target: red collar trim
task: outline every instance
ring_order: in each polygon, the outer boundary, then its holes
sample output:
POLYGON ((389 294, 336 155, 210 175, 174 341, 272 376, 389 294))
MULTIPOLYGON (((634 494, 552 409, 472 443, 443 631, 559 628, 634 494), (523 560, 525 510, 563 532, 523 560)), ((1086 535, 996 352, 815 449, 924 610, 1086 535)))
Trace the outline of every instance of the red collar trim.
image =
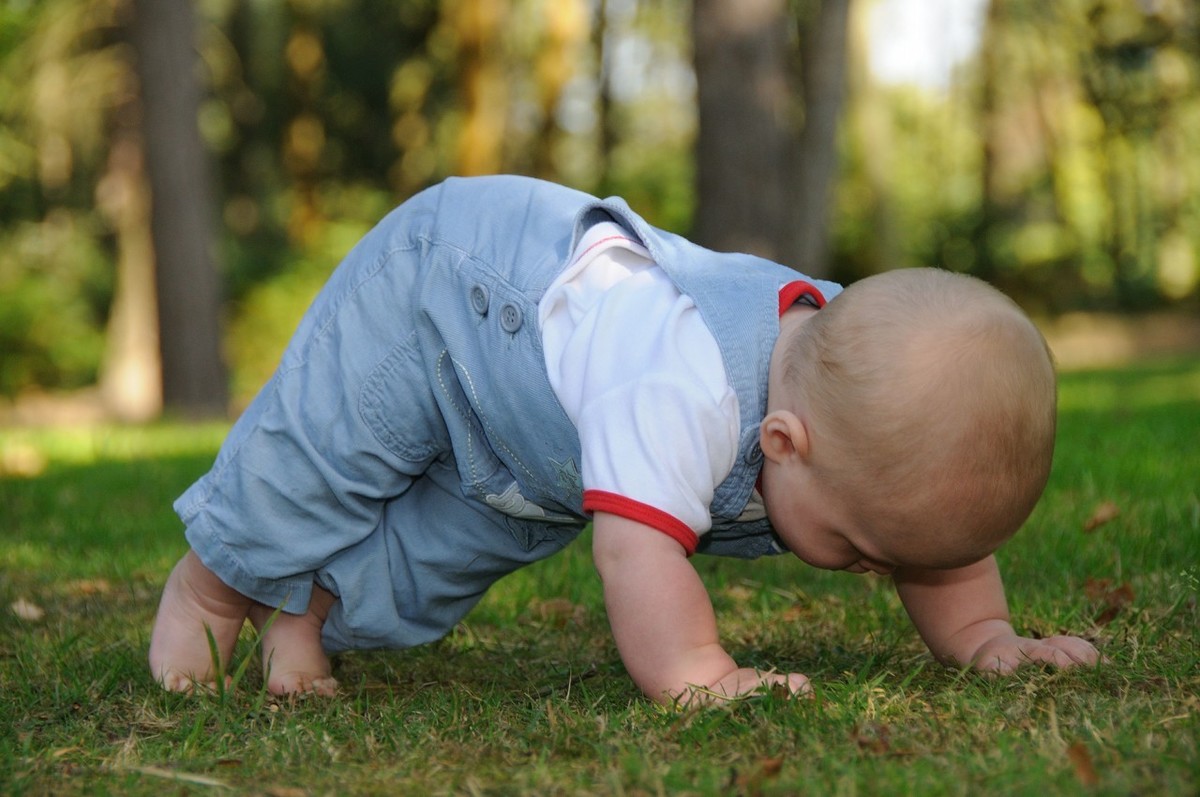
POLYGON ((822 293, 813 285, 805 281, 793 281, 783 286, 779 292, 779 314, 782 314, 800 300, 808 299, 810 304, 818 308, 825 307, 826 300, 822 293))
MULTIPOLYGON (((825 306, 826 300, 822 293, 812 284, 802 280, 786 283, 779 291, 779 312, 780 316, 798 302, 804 300, 819 309, 825 306)), ((761 468, 755 483, 755 488, 762 495, 762 471, 761 468)))

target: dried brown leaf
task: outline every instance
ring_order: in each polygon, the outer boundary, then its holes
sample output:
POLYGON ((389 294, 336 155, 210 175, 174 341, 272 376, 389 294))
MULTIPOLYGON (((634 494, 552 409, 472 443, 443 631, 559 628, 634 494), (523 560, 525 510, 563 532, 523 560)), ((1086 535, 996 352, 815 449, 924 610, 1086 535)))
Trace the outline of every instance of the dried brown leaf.
POLYGON ((104 579, 80 579, 66 583, 66 589, 69 594, 80 596, 100 595, 107 594, 112 590, 111 583, 104 579))
POLYGON ((871 722, 858 726, 855 731, 855 741, 859 748, 865 752, 877 755, 884 755, 891 752, 890 737, 890 730, 888 726, 877 722, 871 722))
POLYGON ((1090 533, 1120 516, 1121 512, 1120 508, 1112 501, 1103 501, 1096 506, 1088 520, 1084 523, 1083 530, 1086 533, 1090 533))
POLYGON ((1086 787, 1091 787, 1097 785, 1099 781, 1091 754, 1082 742, 1074 742, 1067 749, 1067 756, 1073 768, 1077 779, 1086 787))
POLYGON ((586 609, 582 605, 578 605, 565 598, 551 598, 544 600, 536 600, 531 603, 530 609, 539 620, 557 627, 563 627, 570 623, 579 624, 583 622, 586 616, 586 609))
POLYGON ((734 771, 731 783, 739 793, 750 795, 762 794, 763 782, 778 777, 784 762, 784 756, 775 756, 762 759, 748 771, 740 773, 734 771))
POLYGON ((1089 601, 1096 602, 1102 599, 1111 589, 1112 583, 1111 579, 1103 578, 1096 578, 1088 577, 1084 584, 1084 592, 1089 601))
POLYGON ((812 614, 812 610, 809 606, 798 603, 796 603, 783 610, 778 614, 778 619, 786 623, 799 621, 812 614))
POLYGON ((1110 579, 1096 579, 1090 578, 1085 581, 1084 591, 1089 600, 1100 605, 1100 611, 1095 620, 1096 625, 1102 626, 1110 624, 1122 610, 1133 602, 1135 595, 1132 587, 1128 582, 1115 586, 1110 579))

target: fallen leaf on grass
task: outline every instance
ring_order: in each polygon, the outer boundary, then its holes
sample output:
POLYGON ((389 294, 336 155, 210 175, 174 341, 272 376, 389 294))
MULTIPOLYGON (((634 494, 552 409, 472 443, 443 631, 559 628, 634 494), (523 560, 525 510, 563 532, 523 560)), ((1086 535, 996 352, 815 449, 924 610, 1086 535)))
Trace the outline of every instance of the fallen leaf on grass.
POLYGON ((69 594, 80 596, 100 595, 107 594, 111 591, 111 583, 104 579, 80 579, 66 583, 66 589, 69 594))
POLYGON ((12 603, 10 606, 11 611, 20 619, 29 622, 39 622, 45 617, 45 610, 33 603, 21 598, 12 603))
POLYGON ((552 598, 550 599, 533 601, 530 606, 531 611, 536 615, 538 619, 558 628, 565 627, 569 622, 577 625, 582 624, 586 617, 586 608, 576 604, 565 598, 552 598))
POLYGON ((855 742, 862 751, 878 755, 885 755, 891 751, 890 738, 890 729, 885 724, 870 722, 855 728, 855 742))
POLYGON ((1090 752, 1082 742, 1074 742, 1067 749, 1067 756, 1073 767, 1075 775, 1079 782, 1086 787, 1091 787, 1097 785, 1099 781, 1090 752))
POLYGON ((1095 619, 1096 624, 1102 626, 1107 625, 1112 622, 1119 613, 1134 600, 1134 592, 1130 584, 1126 582, 1114 587, 1111 579, 1098 579, 1088 578, 1084 583, 1084 593, 1091 602, 1101 604, 1101 610, 1095 619))
POLYGON ((748 771, 739 773, 735 770, 731 779, 731 784, 738 793, 752 795, 761 794, 764 781, 776 778, 780 773, 784 760, 783 756, 777 756, 762 759, 748 771))
POLYGON ((1119 517, 1121 510, 1113 501, 1104 501, 1096 506, 1088 520, 1084 523, 1083 530, 1085 533, 1089 533, 1119 517))
POLYGON ((807 617, 813 613, 811 607, 802 604, 796 603, 781 611, 778 615, 778 619, 783 622, 787 623, 799 621, 807 617))

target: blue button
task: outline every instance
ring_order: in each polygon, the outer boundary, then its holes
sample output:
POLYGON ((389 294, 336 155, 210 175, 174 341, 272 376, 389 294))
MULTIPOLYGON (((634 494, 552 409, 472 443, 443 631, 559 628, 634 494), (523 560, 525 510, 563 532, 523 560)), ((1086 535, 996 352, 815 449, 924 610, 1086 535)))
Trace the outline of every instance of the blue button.
POLYGON ((504 303, 500 309, 500 326, 505 332, 514 333, 522 327, 523 319, 523 314, 521 310, 517 305, 510 303, 504 303))
POLYGON ((484 286, 480 284, 475 284, 470 291, 470 298, 471 304, 475 311, 482 315, 486 315, 489 307, 490 299, 490 295, 488 289, 484 286))
POLYGON ((763 451, 758 443, 755 443, 746 453, 744 458, 748 465, 757 465, 763 461, 764 457, 763 451))

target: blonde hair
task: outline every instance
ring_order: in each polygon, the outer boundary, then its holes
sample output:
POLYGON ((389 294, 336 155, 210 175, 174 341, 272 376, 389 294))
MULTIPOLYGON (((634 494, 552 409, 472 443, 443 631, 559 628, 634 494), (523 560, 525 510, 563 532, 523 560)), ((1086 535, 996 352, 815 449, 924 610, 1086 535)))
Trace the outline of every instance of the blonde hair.
POLYGON ((805 413, 812 441, 814 464, 823 479, 847 496, 860 513, 887 527, 879 531, 914 553, 914 564, 957 566, 982 558, 1011 536, 1029 515, 1046 485, 1052 460, 1056 414, 1056 381, 1051 355, 1038 329, 1010 299, 980 280, 935 269, 905 269, 877 275, 850 286, 801 327, 785 356, 784 383, 805 413))

